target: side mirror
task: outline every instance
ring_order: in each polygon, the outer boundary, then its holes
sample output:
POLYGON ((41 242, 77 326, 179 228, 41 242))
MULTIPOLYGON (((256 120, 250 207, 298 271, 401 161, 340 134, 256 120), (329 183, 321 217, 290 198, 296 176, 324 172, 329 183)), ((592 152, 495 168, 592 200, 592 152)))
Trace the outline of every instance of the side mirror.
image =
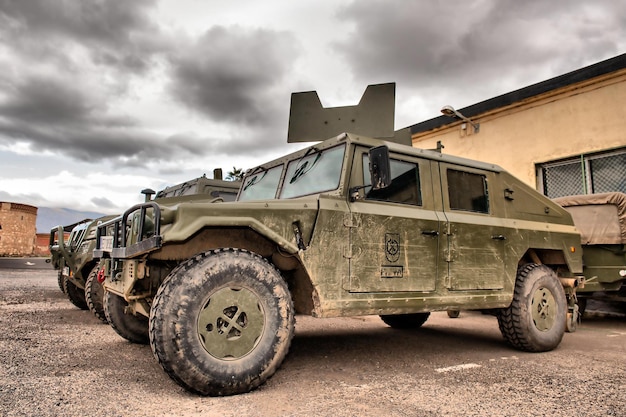
POLYGON ((391 183, 390 161, 388 147, 384 145, 370 149, 369 154, 371 182, 372 188, 374 191, 388 187, 391 183))

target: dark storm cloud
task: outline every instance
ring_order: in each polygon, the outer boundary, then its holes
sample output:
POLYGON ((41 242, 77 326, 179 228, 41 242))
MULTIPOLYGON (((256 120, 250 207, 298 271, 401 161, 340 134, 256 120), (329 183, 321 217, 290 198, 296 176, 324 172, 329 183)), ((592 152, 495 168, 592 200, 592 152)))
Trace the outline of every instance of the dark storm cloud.
POLYGON ((19 46, 19 53, 26 55, 31 54, 35 56, 43 51, 56 54, 63 58, 63 51, 58 47, 71 47, 72 43, 77 42, 86 47, 94 62, 134 71, 144 71, 148 65, 149 57, 145 52, 160 50, 158 30, 148 17, 148 12, 155 6, 156 0, 135 0, 127 2, 96 0, 64 1, 30 0, 0 0, 0 28, 0 36, 3 40, 7 38, 19 46))
POLYGON ((49 203, 41 194, 35 193, 21 193, 11 194, 7 192, 0 190, 0 201, 9 202, 28 202, 25 204, 31 204, 37 206, 44 205, 49 203))
POLYGON ((57 151, 80 160, 91 161, 110 159, 122 165, 140 166, 148 162, 162 160, 174 155, 195 154, 202 151, 202 143, 199 139, 182 135, 170 138, 164 138, 143 129, 130 117, 109 112, 104 101, 98 100, 82 89, 59 78, 48 75, 44 77, 36 76, 24 78, 3 92, 8 98, 0 102, 0 144, 4 140, 8 145, 13 139, 30 143, 33 149, 57 151))
POLYGON ((95 206, 100 208, 98 209, 103 209, 116 208, 117 206, 111 201, 107 198, 103 197, 95 197, 91 199, 91 201, 94 205, 95 206))
POLYGON ((39 151, 55 151, 78 160, 90 162, 101 162, 105 160, 111 160, 118 166, 142 167, 151 162, 156 162, 168 160, 172 158, 203 154, 208 149, 204 145, 205 141, 192 137, 168 139, 145 130, 135 129, 118 129, 93 126, 84 130, 61 126, 47 126, 43 124, 36 125, 25 123, 7 123, 0 120, 0 133, 9 138, 30 143, 33 149, 39 151))
POLYGON ((113 104, 115 100, 135 93, 128 88, 133 78, 149 69, 148 64, 167 52, 170 42, 147 17, 155 1, 116 2, 110 1, 69 1, 61 2, 0 0, 0 38, 6 51, 13 55, 0 58, 6 71, 0 72, 0 142, 9 145, 17 140, 26 143, 34 150, 48 150, 85 161, 111 160, 119 166, 142 166, 148 163, 182 155, 196 154, 203 149, 195 138, 166 138, 140 126, 136 119, 117 110, 113 104))
POLYGON ((79 126, 99 124, 113 124, 117 126, 129 126, 133 124, 132 119, 118 117, 113 120, 105 118, 106 111, 105 102, 100 101, 82 86, 67 82, 65 78, 49 74, 45 75, 36 74, 17 79, 5 88, 4 94, 8 96, 0 105, 0 118, 12 119, 15 124, 28 124, 75 126, 79 126))
POLYGON ((275 87, 282 82, 297 55, 295 40, 289 33, 258 29, 250 29, 235 26, 231 27, 213 27, 195 42, 172 59, 173 77, 170 91, 183 103, 217 121, 240 123, 246 126, 262 126, 275 123, 277 114, 287 108, 280 101, 282 95, 276 95, 275 87))
POLYGON ((358 80, 374 81, 383 74, 407 87, 418 88, 461 88, 465 90, 479 87, 481 83, 496 83, 503 79, 541 81, 548 75, 560 74, 623 52, 618 49, 617 41, 626 37, 626 27, 624 20, 626 5, 621 2, 555 1, 478 0, 459 2, 429 1, 403 2, 401 7, 390 7, 388 1, 353 2, 339 12, 339 17, 352 24, 354 29, 346 39, 335 45, 336 50, 343 54, 358 80), (542 65, 546 72, 538 73, 542 65))
POLYGON ((0 73, 0 142, 10 145, 17 140, 30 145, 31 149, 52 151, 83 161, 111 160, 116 166, 140 167, 150 163, 184 157, 239 151, 244 146, 250 146, 252 151, 283 144, 276 136, 285 137, 289 93, 280 88, 297 55, 295 38, 288 33, 261 29, 246 29, 238 26, 209 28, 198 40, 165 32, 151 20, 157 2, 150 0, 123 2, 93 0, 53 2, 44 0, 22 1, 0 0, 0 66, 8 69, 0 73), (133 80, 142 80, 153 76, 156 83, 166 82, 169 87, 161 98, 167 100, 173 97, 203 119, 217 123, 224 127, 220 137, 205 133, 189 133, 186 126, 170 126, 183 132, 169 137, 152 131, 133 116, 122 112, 115 106, 116 100, 125 100, 142 93, 134 90, 133 80), (155 68, 163 70, 158 74, 150 71, 155 68))
POLYGON ((161 160, 178 155, 188 155, 201 153, 204 147, 203 141, 190 135, 181 135, 164 138, 139 127, 133 119, 127 116, 109 113, 104 102, 97 100, 78 87, 50 76, 44 77, 36 76, 24 79, 4 92, 9 97, 0 103, 0 141, 9 144, 15 140, 30 143, 33 149, 56 151, 80 160, 93 161, 108 159, 115 161, 120 165, 141 166, 148 162, 161 160))

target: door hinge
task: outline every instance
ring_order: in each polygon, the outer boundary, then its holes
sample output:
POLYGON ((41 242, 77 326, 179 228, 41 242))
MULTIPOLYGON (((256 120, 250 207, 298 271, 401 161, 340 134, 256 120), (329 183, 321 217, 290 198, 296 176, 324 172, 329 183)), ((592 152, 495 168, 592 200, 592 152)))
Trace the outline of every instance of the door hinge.
POLYGON ((360 217, 355 216, 351 213, 345 213, 344 216, 344 226, 347 227, 352 228, 359 227, 360 225, 360 217))
POLYGON ((352 245, 347 245, 343 247, 343 257, 347 259, 351 259, 352 257, 352 245))

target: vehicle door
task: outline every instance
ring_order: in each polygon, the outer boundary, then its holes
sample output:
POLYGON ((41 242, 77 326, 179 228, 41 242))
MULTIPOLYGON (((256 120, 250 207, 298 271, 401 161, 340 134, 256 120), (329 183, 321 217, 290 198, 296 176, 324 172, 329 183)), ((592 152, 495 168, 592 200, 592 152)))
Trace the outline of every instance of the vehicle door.
POLYGON ((505 271, 505 255, 506 233, 501 219, 493 213, 489 185, 495 183, 494 172, 459 166, 441 162, 440 171, 445 218, 444 233, 444 258, 447 264, 441 271, 448 276, 444 281, 450 290, 502 289, 504 285, 505 271))
POLYGON ((428 292, 435 291, 438 271, 438 259, 440 236, 440 221, 434 209, 434 201, 430 165, 432 161, 404 155, 391 155, 390 163, 392 182, 389 187, 373 191, 370 185, 369 162, 367 150, 357 148, 354 160, 351 184, 363 184, 363 188, 358 194, 354 193, 350 203, 350 217, 347 225, 350 229, 349 271, 351 292, 428 292))

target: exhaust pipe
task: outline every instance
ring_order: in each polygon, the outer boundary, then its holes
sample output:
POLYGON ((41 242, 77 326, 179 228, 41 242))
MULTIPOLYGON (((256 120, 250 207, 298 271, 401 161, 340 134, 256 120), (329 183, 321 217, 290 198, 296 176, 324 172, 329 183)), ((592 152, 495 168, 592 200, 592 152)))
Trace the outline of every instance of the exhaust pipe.
POLYGON ((576 278, 564 278, 560 277, 559 279, 561 283, 564 288, 574 288, 578 287, 578 279, 576 278))

